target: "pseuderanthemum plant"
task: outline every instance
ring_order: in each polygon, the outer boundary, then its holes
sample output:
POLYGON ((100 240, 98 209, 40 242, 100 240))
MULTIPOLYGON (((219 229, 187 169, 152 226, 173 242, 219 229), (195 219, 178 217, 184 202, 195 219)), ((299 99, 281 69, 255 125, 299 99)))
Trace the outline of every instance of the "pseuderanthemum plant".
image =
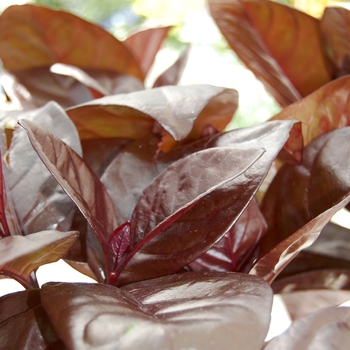
MULTIPOLYGON (((344 74, 349 51, 335 39, 342 37, 326 19, 316 20, 292 8, 268 1, 210 0, 209 4, 213 16, 229 43, 258 77, 274 91, 276 99, 286 108, 268 122, 246 128, 224 131, 238 105, 238 93, 231 89, 207 85, 176 86, 188 54, 187 50, 172 67, 158 78, 153 88, 145 90, 143 82, 170 27, 151 29, 136 33, 122 43, 100 28, 68 13, 31 5, 11 6, 0 16, 0 56, 4 67, 0 80, 9 101, 21 109, 1 112, 0 146, 2 157, 0 176, 0 276, 14 278, 27 290, 0 297, 0 345, 5 349, 281 349, 322 348, 336 339, 349 339, 349 309, 336 307, 330 300, 325 302, 325 292, 332 292, 339 304, 348 294, 350 272, 347 254, 338 248, 345 230, 328 224, 333 215, 350 202, 348 105, 350 78, 344 74), (35 273, 39 266, 61 259, 79 271, 95 279, 93 284, 51 282, 39 287, 35 273), (287 332, 265 344, 274 293, 281 293, 296 320, 287 332), (299 297, 309 300, 321 299, 328 308, 316 311, 295 308, 299 297), (273 38, 287 29, 294 35, 291 46, 282 47, 273 38), (344 57, 340 68, 331 59, 336 53, 344 57), (277 12, 271 27, 266 29, 266 20, 277 12), (317 55, 316 74, 308 67, 317 55), (311 49, 305 54, 306 33, 311 49), (292 28, 286 18, 301 24, 292 28)), ((349 16, 343 9, 329 9, 324 14, 349 16)))

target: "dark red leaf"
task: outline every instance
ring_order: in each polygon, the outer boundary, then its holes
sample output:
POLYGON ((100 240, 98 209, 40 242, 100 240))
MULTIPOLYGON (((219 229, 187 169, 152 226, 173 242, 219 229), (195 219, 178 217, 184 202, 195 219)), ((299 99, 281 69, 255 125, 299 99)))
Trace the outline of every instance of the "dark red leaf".
POLYGON ((109 256, 110 249, 108 245, 108 239, 118 225, 113 209, 113 205, 109 196, 104 186, 93 172, 76 152, 66 144, 58 138, 38 125, 27 120, 21 120, 20 125, 25 129, 34 148, 45 165, 57 181, 76 204, 96 234, 104 250, 107 270, 112 263, 113 257, 109 256))
POLYGON ((256 201, 252 200, 233 226, 224 236, 205 253, 188 265, 194 271, 230 271, 247 272, 250 268, 253 261, 256 257, 261 239, 264 235, 267 229, 265 220, 256 201))
POLYGON ((45 284, 41 292, 42 302, 56 330, 68 348, 79 349, 101 347, 105 349, 187 349, 191 348, 202 349, 226 349, 234 345, 240 349, 261 349, 270 323, 270 313, 272 298, 271 290, 262 280, 248 275, 228 273, 186 273, 156 279, 131 285, 124 289, 102 284, 45 284))
POLYGON ((268 224, 269 230, 264 240, 263 251, 267 252, 279 242, 305 225, 311 220, 335 205, 350 192, 350 182, 347 169, 350 165, 347 155, 349 146, 350 127, 335 130, 321 136, 308 145, 304 150, 302 164, 298 166, 286 165, 279 170, 265 195, 262 205, 262 210, 268 224))
POLYGON ((279 336, 271 340, 264 348, 264 350, 277 350, 284 349, 289 350, 324 349, 333 349, 346 350, 350 341, 350 334, 349 330, 350 326, 350 308, 346 307, 328 307, 313 313, 294 321, 289 329, 279 336))
POLYGON ((136 281, 173 273, 189 263, 211 247, 234 223, 248 204, 256 191, 264 174, 258 171, 253 178, 247 177, 249 169, 264 153, 264 149, 238 147, 215 147, 192 154, 170 165, 152 181, 142 194, 135 208, 131 221, 131 240, 130 251, 125 260, 118 269, 117 276, 117 283, 122 285, 136 281))
POLYGON ((128 248, 130 244, 131 238, 131 228, 130 221, 129 223, 128 221, 123 224, 117 228, 115 230, 111 236, 109 240, 109 243, 117 259, 117 261, 121 258, 128 248))
POLYGON ((0 151, 0 237, 10 236, 11 234, 7 221, 6 214, 6 204, 7 200, 6 193, 6 187, 3 175, 2 166, 3 162, 2 157, 0 151))
POLYGON ((146 76, 154 61, 157 54, 171 27, 167 26, 165 27, 151 28, 139 31, 126 38, 123 42, 127 48, 131 51, 139 63, 145 77, 146 76))

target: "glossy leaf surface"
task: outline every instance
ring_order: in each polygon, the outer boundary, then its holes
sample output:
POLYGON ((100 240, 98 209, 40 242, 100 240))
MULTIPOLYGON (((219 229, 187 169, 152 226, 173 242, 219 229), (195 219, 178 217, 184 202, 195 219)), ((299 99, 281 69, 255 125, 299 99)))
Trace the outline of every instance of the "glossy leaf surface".
POLYGON ((350 200, 350 194, 349 194, 336 204, 333 204, 331 208, 321 213, 298 230, 276 245, 256 262, 249 273, 264 278, 267 282, 272 283, 273 281, 281 272, 294 258, 299 252, 308 247, 316 240, 324 227, 330 220, 335 213, 347 205, 350 200))
POLYGON ((275 2, 263 0, 210 0, 210 7, 211 13, 224 36, 232 48, 248 67, 264 84, 282 106, 286 106, 309 94, 332 79, 322 48, 320 26, 318 20, 293 8, 275 2))
POLYGON ((248 275, 209 273, 202 274, 189 273, 169 276, 131 285, 124 289, 119 289, 112 286, 97 284, 44 284, 41 294, 43 304, 56 330, 67 346, 72 349, 95 349, 99 347, 106 349, 181 349, 185 348, 216 349, 225 349, 233 344, 240 348, 260 350, 269 326, 272 296, 269 287, 260 279, 248 275), (68 325, 75 324, 74 328, 68 325))
POLYGON ((208 149, 188 156, 170 165, 151 182, 141 195, 131 218, 131 249, 122 265, 118 268, 117 277, 117 283, 122 285, 136 281, 160 276, 175 272, 199 256, 213 245, 232 226, 251 199, 257 189, 261 175, 257 173, 255 178, 246 180, 246 172, 264 153, 264 149, 254 149, 222 147, 208 149))
POLYGON ((182 140, 189 135, 197 118, 196 133, 201 132, 204 125, 210 124, 221 130, 228 124, 237 106, 237 92, 229 89, 207 85, 194 85, 190 86, 168 86, 142 91, 105 97, 72 108, 66 111, 79 130, 81 139, 86 139, 108 137, 140 138, 150 133, 153 129, 156 120, 164 129, 170 133, 175 140, 182 140))
POLYGON ((101 28, 67 12, 53 10, 48 8, 31 5, 9 7, 0 17, 0 56, 5 68, 12 71, 35 67, 49 66, 59 62, 73 65, 82 68, 99 68, 132 75, 143 81, 143 75, 136 61, 126 47, 113 36, 101 28))
POLYGON ((122 223, 130 220, 134 209, 140 195, 158 173, 156 161, 156 156, 158 149, 158 145, 161 138, 154 135, 150 135, 140 139, 136 140, 128 144, 113 160, 104 172, 100 180, 105 186, 113 202, 116 215, 118 222, 122 223))
POLYGON ((46 166, 57 181, 76 204, 91 226, 99 239, 100 243, 104 244, 105 252, 108 251, 107 246, 107 240, 117 226, 117 221, 115 217, 111 200, 103 185, 92 171, 78 154, 66 144, 49 132, 38 125, 27 120, 21 120, 20 125, 25 129, 34 148, 46 166))
POLYGON ((131 51, 139 63, 145 77, 146 76, 154 61, 157 54, 171 27, 165 27, 151 28, 139 31, 133 34, 126 38, 123 42, 127 48, 131 51))
POLYGON ((350 12, 348 9, 339 7, 327 7, 325 10, 321 19, 321 30, 325 47, 325 51, 328 57, 336 68, 337 70, 337 76, 349 74, 350 42, 349 38, 350 32, 350 12))
POLYGON ((350 82, 350 77, 342 77, 322 87, 313 93, 301 100, 289 106, 273 117, 271 120, 298 120, 302 122, 302 132, 305 145, 309 144, 312 140, 325 133, 335 129, 350 125, 349 112, 350 104, 349 100, 350 82))
POLYGON ((283 349, 287 350, 322 349, 333 348, 341 350, 346 350, 350 341, 350 334, 349 330, 350 322, 350 308, 344 307, 329 307, 296 320, 286 332, 270 341, 264 349, 267 350, 283 349))
POLYGON ((245 272, 249 270, 257 252, 259 244, 267 229, 265 220, 256 201, 252 200, 233 226, 223 237, 206 252, 188 266, 194 271, 224 271, 228 272, 232 271, 245 272))
POLYGON ((14 278, 25 286, 30 277, 30 273, 41 265, 57 261, 66 254, 77 238, 79 233, 75 231, 66 232, 52 231, 42 231, 26 236, 14 236, 6 237, 0 240, 0 272, 14 278))
MULTIPOLYGON (((8 163, 3 169, 4 174, 9 193, 11 194, 20 224, 20 228, 24 234, 46 230, 57 229, 63 231, 69 230, 71 225, 73 214, 74 205, 44 166, 42 162, 32 147, 25 132, 20 128, 16 128, 8 153, 7 159, 8 163)), ((81 155, 81 148, 79 138, 76 129, 61 107, 55 103, 51 102, 44 107, 36 110, 25 112, 6 114, 7 119, 12 118, 16 120, 19 118, 25 118, 38 123, 53 133, 81 155)), ((6 141, 2 133, 0 133, 0 138, 2 153, 6 155, 6 141)))

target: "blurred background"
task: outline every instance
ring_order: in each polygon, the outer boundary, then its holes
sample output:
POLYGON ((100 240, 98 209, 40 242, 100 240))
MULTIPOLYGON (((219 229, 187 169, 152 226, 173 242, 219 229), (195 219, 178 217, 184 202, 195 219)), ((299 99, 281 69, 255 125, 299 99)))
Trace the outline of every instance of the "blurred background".
MULTIPOLYGON (((236 89, 239 93, 239 107, 228 129, 252 125, 266 120, 281 110, 277 103, 265 90, 261 83, 255 79, 254 75, 243 65, 233 51, 229 47, 209 15, 206 4, 206 0, 61 0, 0 0, 0 13, 11 5, 31 3, 71 12, 106 29, 120 40, 124 40, 128 35, 140 29, 163 25, 171 25, 172 28, 167 39, 159 52, 146 82, 146 86, 151 86, 157 76, 174 62, 189 43, 192 46, 188 62, 181 79, 178 85, 184 85, 204 83, 236 89)), ((279 2, 293 6, 316 17, 321 17, 325 7, 335 3, 350 7, 350 0, 337 1, 323 0, 279 0, 279 2)))

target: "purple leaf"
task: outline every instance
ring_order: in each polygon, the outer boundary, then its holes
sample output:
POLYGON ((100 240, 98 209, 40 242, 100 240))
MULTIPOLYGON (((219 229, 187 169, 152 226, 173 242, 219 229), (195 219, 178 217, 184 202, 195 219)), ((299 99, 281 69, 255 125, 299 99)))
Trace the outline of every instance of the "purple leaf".
POLYGON ((185 273, 156 279, 131 285, 123 289, 101 284, 69 284, 65 283, 44 285, 41 291, 42 303, 57 332, 68 348, 76 349, 95 348, 100 347, 106 349, 187 349, 191 348, 202 349, 226 349, 234 345, 240 349, 261 349, 269 326, 272 295, 270 288, 260 279, 248 275, 228 273, 185 273))
POLYGON ((109 243, 117 259, 117 261, 121 258, 128 248, 130 244, 131 237, 131 233, 130 222, 126 222, 123 224, 115 229, 109 240, 109 243))
POLYGON ((263 149, 237 147, 233 148, 225 147, 215 147, 192 154, 170 165, 152 181, 142 194, 135 208, 131 221, 131 239, 130 252, 123 263, 118 269, 117 276, 117 283, 124 284, 176 272, 210 248, 233 224, 247 205, 256 191, 260 183, 261 173, 256 173, 254 179, 246 179, 246 172, 264 153, 263 149))

